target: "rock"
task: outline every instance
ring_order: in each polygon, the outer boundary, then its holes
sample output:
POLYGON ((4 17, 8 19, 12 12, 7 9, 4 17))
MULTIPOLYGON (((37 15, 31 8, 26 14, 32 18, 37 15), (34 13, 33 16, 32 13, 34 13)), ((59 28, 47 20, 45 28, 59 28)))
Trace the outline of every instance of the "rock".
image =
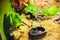
POLYGON ((53 17, 53 21, 59 24, 60 24, 60 13, 58 12, 56 16, 53 17))

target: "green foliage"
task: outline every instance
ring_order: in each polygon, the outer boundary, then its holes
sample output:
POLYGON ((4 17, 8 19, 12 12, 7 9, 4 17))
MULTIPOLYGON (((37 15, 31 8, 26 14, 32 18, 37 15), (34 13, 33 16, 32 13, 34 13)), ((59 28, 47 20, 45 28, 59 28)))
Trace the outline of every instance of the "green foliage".
MULTIPOLYGON (((40 9, 40 13, 41 11, 43 15, 48 15, 53 16, 60 10, 55 6, 50 6, 52 7, 40 9)), ((30 3, 26 8, 26 13, 30 12, 34 15, 35 15, 39 12, 37 12, 38 8, 36 8, 36 6, 30 3)))
POLYGON ((48 11, 50 14, 50 15, 54 15, 58 12, 58 8, 54 6, 53 6, 49 8, 48 11))
POLYGON ((7 16, 5 17, 8 23, 9 24, 14 27, 14 26, 17 27, 21 25, 22 21, 21 19, 22 19, 20 15, 17 13, 13 12, 9 12, 5 15, 7 16))
POLYGON ((51 7, 47 9, 45 8, 40 11, 44 14, 42 15, 48 15, 53 16, 57 13, 59 9, 55 6, 51 6, 51 7))
POLYGON ((26 13, 30 12, 34 15, 38 13, 36 12, 37 10, 36 6, 30 3, 26 8, 26 13))
POLYGON ((47 15, 48 14, 48 10, 45 8, 41 10, 41 11, 43 15, 47 15))

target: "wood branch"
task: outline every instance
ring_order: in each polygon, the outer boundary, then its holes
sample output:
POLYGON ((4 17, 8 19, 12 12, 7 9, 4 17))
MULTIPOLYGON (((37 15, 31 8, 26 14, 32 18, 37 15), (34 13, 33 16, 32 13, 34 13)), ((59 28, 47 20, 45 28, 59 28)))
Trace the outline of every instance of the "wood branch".
POLYGON ((31 23, 26 19, 22 19, 22 22, 26 25, 30 27, 31 27, 31 23))
POLYGON ((28 6, 28 4, 26 3, 22 3, 26 6, 28 6))

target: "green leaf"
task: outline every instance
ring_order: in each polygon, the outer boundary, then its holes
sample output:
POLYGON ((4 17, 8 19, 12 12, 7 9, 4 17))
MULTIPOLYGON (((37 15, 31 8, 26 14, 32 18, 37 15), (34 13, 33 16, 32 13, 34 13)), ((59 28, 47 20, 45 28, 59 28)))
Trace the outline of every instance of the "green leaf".
POLYGON ((8 20, 8 24, 9 24, 14 27, 14 26, 17 27, 21 25, 22 21, 22 17, 17 13, 13 12, 10 12, 5 15, 9 15, 6 17, 7 22, 8 20))
POLYGON ((43 15, 47 15, 54 16, 59 10, 56 6, 52 6, 49 8, 43 8, 41 11, 43 15))
POLYGON ((52 16, 56 14, 58 12, 58 8, 55 6, 51 6, 48 10, 49 15, 53 15, 52 16))
POLYGON ((41 10, 41 11, 43 15, 47 15, 48 14, 48 10, 44 8, 44 9, 41 10))
POLYGON ((36 6, 30 3, 26 8, 26 13, 31 12, 33 14, 31 15, 36 15, 37 14, 36 10, 37 12, 36 8, 37 10, 36 6))

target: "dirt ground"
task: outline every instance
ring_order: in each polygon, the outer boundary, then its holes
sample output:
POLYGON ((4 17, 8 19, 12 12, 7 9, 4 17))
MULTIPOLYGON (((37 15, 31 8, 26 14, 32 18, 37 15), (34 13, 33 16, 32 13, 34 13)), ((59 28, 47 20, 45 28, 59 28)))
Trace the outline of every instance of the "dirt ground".
POLYGON ((52 19, 41 21, 33 21, 29 19, 29 20, 25 18, 23 18, 25 22, 28 22, 25 24, 22 25, 24 26, 20 26, 20 28, 16 30, 12 33, 14 35, 15 39, 15 40, 19 39, 20 40, 30 40, 29 37, 29 35, 28 34, 30 29, 34 27, 41 26, 43 26, 46 30, 47 33, 45 37, 41 39, 38 40, 60 40, 60 25, 54 22, 53 21, 52 19), (29 26, 25 25, 28 24, 29 26), (30 25, 31 27, 29 27, 30 25), (32 25, 33 26, 31 26, 31 25, 32 25), (17 33, 17 34, 16 35, 16 33, 17 33), (19 37, 19 35, 20 35, 20 36, 19 37))

